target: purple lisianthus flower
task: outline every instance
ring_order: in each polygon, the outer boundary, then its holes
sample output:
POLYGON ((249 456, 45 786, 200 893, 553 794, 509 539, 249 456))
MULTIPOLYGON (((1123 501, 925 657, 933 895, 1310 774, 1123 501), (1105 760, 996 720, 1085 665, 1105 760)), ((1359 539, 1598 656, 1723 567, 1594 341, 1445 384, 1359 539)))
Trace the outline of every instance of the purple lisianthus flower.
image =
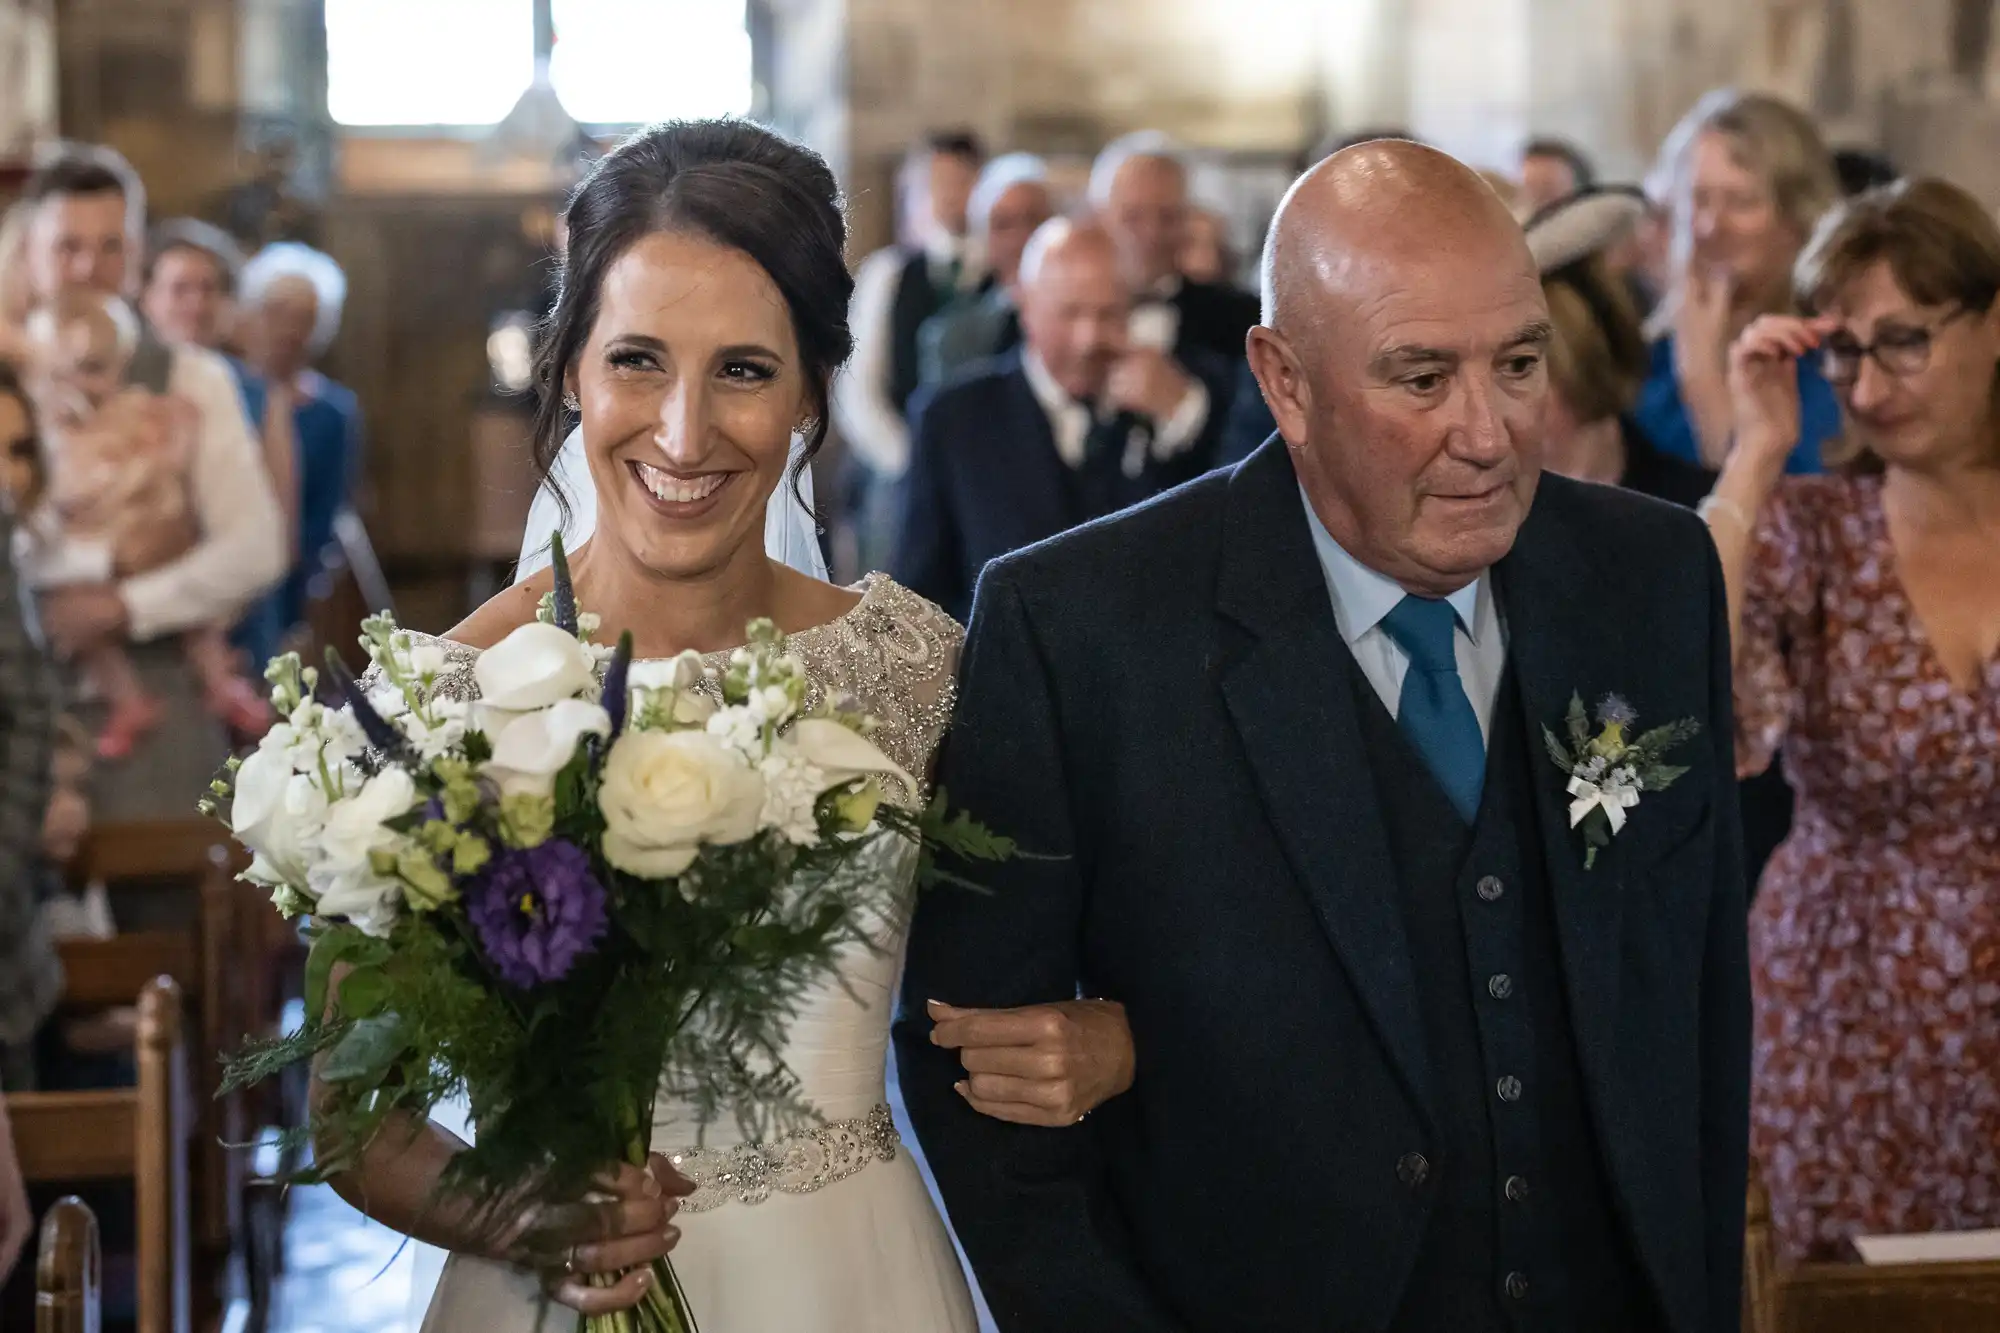
POLYGON ((499 977, 513 986, 523 989, 564 978, 579 957, 591 951, 608 925, 607 892, 594 876, 586 853, 570 842, 552 838, 536 847, 503 851, 478 875, 465 893, 468 915, 499 977))
POLYGON ((1636 721, 1636 711, 1627 701, 1617 694, 1608 694, 1601 702, 1596 710, 1599 723, 1604 726, 1627 726, 1636 721))

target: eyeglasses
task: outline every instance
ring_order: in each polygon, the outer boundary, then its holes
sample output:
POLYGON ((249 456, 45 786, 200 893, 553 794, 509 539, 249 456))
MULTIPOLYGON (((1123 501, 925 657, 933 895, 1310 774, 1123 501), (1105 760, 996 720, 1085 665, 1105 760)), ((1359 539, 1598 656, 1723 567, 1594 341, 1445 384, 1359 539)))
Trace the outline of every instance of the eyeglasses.
POLYGON ((1845 332, 1830 334, 1823 344, 1820 353, 1822 374, 1832 385, 1849 388, 1859 379, 1863 360, 1872 357, 1880 368, 1891 377, 1904 378, 1922 373, 1928 366, 1935 334, 1951 322, 1973 313, 1969 308, 1962 307, 1927 326, 1886 325, 1880 328, 1874 342, 1865 345, 1845 332))

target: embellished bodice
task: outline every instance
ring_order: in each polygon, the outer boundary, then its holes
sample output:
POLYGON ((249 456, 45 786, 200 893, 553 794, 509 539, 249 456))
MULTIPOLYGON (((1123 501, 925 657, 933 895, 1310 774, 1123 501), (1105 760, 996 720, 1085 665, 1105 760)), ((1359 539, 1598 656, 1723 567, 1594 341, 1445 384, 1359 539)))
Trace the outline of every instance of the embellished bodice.
MULTIPOLYGON (((903 769, 926 780, 935 751, 949 722, 955 697, 955 672, 964 630, 940 608, 881 573, 868 575, 857 587, 862 601, 835 620, 786 636, 786 649, 804 664, 808 685, 806 707, 809 712, 829 700, 850 696, 877 724, 870 738, 903 769)), ((441 697, 469 701, 477 699, 474 671, 480 650, 454 641, 413 633, 412 639, 442 648, 446 661, 434 687, 441 697)), ((706 655, 708 664, 719 671, 727 665, 728 651, 706 655)))

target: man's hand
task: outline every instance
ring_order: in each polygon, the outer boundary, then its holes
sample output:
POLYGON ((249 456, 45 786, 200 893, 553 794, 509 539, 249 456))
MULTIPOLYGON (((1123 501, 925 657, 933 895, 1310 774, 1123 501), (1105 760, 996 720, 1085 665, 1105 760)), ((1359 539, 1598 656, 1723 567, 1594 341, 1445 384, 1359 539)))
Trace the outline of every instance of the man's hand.
POLYGON ((1123 1006, 1110 1000, 1080 1000, 1002 1010, 959 1009, 933 1000, 926 1006, 934 1022, 932 1042, 958 1051, 969 1077, 955 1086, 973 1109, 995 1118, 1022 1124, 1056 1127, 1074 1124, 1093 1108, 1131 1088, 1134 1075, 1134 1046, 1123 1006))
POLYGON ((48 590, 39 597, 37 608, 41 624, 50 644, 59 655, 72 657, 88 649, 114 643, 123 638, 129 627, 129 612, 116 585, 105 583, 67 586, 48 590))
POLYGON ((1166 353, 1151 348, 1129 351, 1114 365, 1107 380, 1106 397, 1111 406, 1162 423, 1170 417, 1195 385, 1195 380, 1166 353))

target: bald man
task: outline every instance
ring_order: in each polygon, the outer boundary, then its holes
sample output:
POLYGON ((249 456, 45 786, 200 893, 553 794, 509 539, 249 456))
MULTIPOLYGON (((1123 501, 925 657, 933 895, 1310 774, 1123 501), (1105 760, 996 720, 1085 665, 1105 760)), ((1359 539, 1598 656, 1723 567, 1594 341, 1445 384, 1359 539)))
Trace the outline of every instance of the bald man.
POLYGON ((905 482, 901 527, 890 569, 897 579, 962 618, 968 613, 979 572, 989 560, 1136 503, 1206 468, 1220 417, 1209 408, 1227 389, 1227 373, 1218 358, 1196 350, 1187 365, 1129 342, 1131 292, 1121 275, 1115 241, 1101 225, 1058 219, 1043 224, 1025 247, 1017 283, 1024 344, 1020 352, 977 364, 918 401, 914 411, 912 465, 905 482))
POLYGON ((961 1241, 1004 1331, 1731 1333, 1738 1327, 1747 1129, 1748 989, 1724 595, 1712 547, 1686 511, 1540 472, 1549 320, 1522 233, 1490 190, 1460 163, 1412 143, 1372 143, 1337 154, 1296 183, 1275 219, 1251 361, 1280 433, 1247 460, 1125 514, 991 563, 979 583, 941 782, 955 801, 1041 855, 975 871, 990 892, 927 894, 914 919, 898 1035, 901 1087, 961 1241), (1130 1086, 1066 1129, 1033 1129, 1029 1059, 965 1037, 962 1011, 932 1027, 925 1002, 994 1008, 1055 1000, 1075 1007, 1078 1042, 1097 1039, 1079 995, 1122 1003, 1135 1049, 1130 1086), (1629 735, 1687 718, 1700 729, 1667 753, 1678 780, 1614 793, 1609 815, 1544 747, 1579 696, 1629 735))

